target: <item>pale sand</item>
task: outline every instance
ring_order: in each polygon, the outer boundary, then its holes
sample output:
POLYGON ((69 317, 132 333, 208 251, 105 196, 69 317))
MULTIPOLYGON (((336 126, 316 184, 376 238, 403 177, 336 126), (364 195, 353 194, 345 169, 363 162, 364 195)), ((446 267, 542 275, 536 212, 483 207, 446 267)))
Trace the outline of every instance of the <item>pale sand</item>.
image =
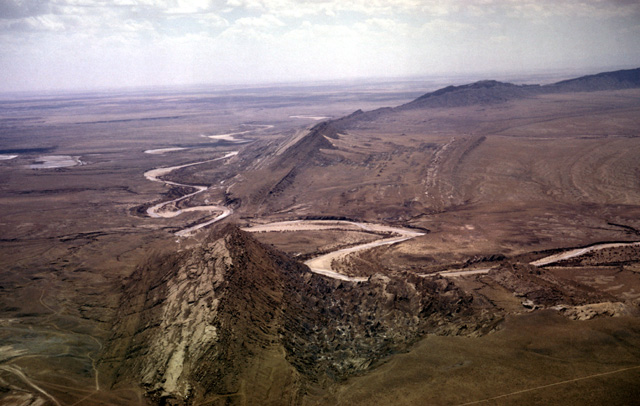
POLYGON ((179 147, 174 147, 172 148, 163 148, 157 149, 145 150, 144 153, 151 154, 159 155, 163 154, 167 152, 170 152, 184 150, 187 148, 179 147))

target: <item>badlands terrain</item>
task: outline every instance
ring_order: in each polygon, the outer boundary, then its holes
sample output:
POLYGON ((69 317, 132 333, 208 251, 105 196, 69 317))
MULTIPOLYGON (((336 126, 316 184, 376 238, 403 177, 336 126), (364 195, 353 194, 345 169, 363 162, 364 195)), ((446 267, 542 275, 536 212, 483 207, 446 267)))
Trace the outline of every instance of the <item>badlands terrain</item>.
POLYGON ((0 404, 18 405, 317 405, 398 404, 461 405, 635 404, 640 395, 640 69, 632 69, 534 85, 494 81, 390 82, 280 87, 161 90, 43 95, 4 95, 0 101, 0 404))

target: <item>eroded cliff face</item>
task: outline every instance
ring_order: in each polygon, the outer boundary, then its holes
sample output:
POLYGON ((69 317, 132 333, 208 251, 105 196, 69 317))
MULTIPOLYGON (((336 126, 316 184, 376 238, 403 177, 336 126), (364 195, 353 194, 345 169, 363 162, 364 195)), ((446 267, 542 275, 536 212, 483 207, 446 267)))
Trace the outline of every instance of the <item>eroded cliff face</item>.
POLYGON ((138 382, 146 391, 152 402, 162 404, 192 404, 205 401, 226 403, 273 404, 297 404, 308 391, 366 370, 388 355, 403 350, 427 332, 456 332, 449 323, 454 317, 458 322, 470 313, 470 299, 443 279, 429 280, 411 276, 393 277, 375 275, 366 282, 357 284, 328 279, 311 273, 307 267, 260 243, 235 227, 228 226, 210 237, 202 246, 189 251, 154 259, 139 268, 125 284, 122 302, 112 336, 100 360, 104 378, 116 387, 121 381, 138 382))
MULTIPOLYGON (((279 329, 282 319, 284 283, 283 273, 279 272, 280 264, 287 261, 285 257, 263 250, 236 229, 228 229, 197 248, 190 251, 154 259, 138 269, 127 282, 112 338, 102 359, 103 368, 108 372, 112 383, 134 380, 144 387, 152 400, 159 402, 184 404, 221 395, 240 395, 252 373, 257 373, 253 364, 256 357, 272 358, 265 367, 281 366, 280 377, 289 375, 292 384, 296 379, 297 372, 284 361, 284 354, 279 345, 279 329)), ((300 268, 295 262, 289 265, 300 268)))

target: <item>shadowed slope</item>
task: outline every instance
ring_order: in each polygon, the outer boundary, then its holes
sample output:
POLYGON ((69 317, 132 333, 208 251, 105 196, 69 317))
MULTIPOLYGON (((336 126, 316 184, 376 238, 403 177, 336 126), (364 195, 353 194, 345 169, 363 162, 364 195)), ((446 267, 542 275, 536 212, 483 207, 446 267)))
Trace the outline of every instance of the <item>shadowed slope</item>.
POLYGON ((640 68, 623 70, 595 74, 558 82, 544 87, 549 91, 564 92, 574 91, 579 92, 591 91, 612 90, 634 88, 640 87, 640 68))
POLYGON ((460 107, 472 105, 481 105, 499 103, 514 99, 523 98, 535 95, 539 92, 540 87, 536 85, 524 85, 522 86, 490 80, 486 80, 471 84, 459 86, 450 86, 422 96, 411 102, 397 108, 397 110, 415 109, 424 108, 460 107))

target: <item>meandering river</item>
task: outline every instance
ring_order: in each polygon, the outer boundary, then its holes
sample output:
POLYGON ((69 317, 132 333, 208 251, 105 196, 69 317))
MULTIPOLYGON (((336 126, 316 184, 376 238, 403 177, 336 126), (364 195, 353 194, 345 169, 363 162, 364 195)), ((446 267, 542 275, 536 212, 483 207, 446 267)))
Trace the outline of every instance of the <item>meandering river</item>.
POLYGON ((214 205, 196 206, 183 209, 174 209, 169 207, 181 201, 208 190, 209 186, 186 184, 160 179, 162 177, 176 170, 183 168, 226 159, 238 154, 238 150, 228 153, 221 157, 193 163, 170 167, 159 168, 150 170, 144 173, 145 178, 149 180, 175 186, 195 188, 196 191, 166 202, 162 202, 148 208, 146 212, 151 218, 170 218, 175 217, 185 212, 201 211, 216 212, 221 212, 221 214, 212 219, 188 228, 179 231, 174 234, 182 237, 187 236, 199 229, 207 226, 223 219, 230 215, 233 211, 229 208, 224 206, 214 205))
MULTIPOLYGON (((404 228, 371 223, 334 220, 295 220, 293 221, 283 221, 251 226, 242 229, 248 232, 274 232, 324 230, 344 230, 346 226, 355 231, 360 230, 376 234, 387 234, 376 241, 356 245, 351 247, 340 249, 312 258, 305 262, 312 272, 335 279, 352 282, 362 282, 368 280, 368 277, 354 277, 342 274, 332 268, 332 262, 354 253, 382 246, 403 242, 424 235, 424 233, 404 228)), ((170 207, 181 201, 208 190, 209 186, 186 184, 165 180, 160 178, 174 171, 183 168, 226 159, 238 154, 237 150, 218 158, 176 166, 159 168, 147 171, 143 175, 149 180, 175 186, 195 188, 196 191, 166 202, 162 202, 148 208, 146 213, 153 218, 173 218, 185 212, 199 211, 220 212, 218 216, 203 222, 176 232, 176 236, 185 237, 200 229, 220 221, 233 213, 232 209, 225 206, 215 205, 198 206, 179 209, 170 207)), ((611 243, 599 244, 584 248, 574 249, 553 255, 531 262, 531 265, 542 266, 579 256, 592 251, 622 246, 640 246, 640 241, 630 243, 611 243)), ((445 276, 454 277, 477 274, 483 274, 489 272, 489 268, 484 269, 460 270, 439 273, 445 276)))

